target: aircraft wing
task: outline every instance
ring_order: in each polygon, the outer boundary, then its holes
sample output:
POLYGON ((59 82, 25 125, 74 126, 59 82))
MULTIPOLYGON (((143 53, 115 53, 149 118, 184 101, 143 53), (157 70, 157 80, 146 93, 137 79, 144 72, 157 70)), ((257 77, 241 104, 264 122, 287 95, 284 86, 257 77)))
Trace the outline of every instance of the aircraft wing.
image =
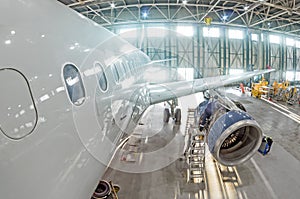
POLYGON ((272 72, 276 70, 272 69, 269 69, 267 70, 253 71, 244 73, 239 75, 227 75, 211 77, 204 78, 198 79, 191 81, 184 81, 165 83, 155 84, 151 84, 147 86, 147 88, 150 94, 150 104, 154 104, 166 101, 167 100, 184 96, 207 90, 225 86, 234 83, 249 79, 254 76, 272 72))

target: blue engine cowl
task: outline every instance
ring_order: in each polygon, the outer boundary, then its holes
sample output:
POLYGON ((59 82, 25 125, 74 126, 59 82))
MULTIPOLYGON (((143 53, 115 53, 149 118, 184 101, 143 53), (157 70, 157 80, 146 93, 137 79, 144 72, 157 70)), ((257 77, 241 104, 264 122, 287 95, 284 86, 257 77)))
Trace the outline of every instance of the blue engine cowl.
POLYGON ((251 158, 258 149, 261 143, 262 137, 262 131, 259 125, 250 115, 243 111, 239 110, 231 110, 218 116, 215 114, 214 122, 210 124, 207 143, 210 151, 214 158, 220 163, 227 166, 231 166, 235 165, 240 164, 251 158))

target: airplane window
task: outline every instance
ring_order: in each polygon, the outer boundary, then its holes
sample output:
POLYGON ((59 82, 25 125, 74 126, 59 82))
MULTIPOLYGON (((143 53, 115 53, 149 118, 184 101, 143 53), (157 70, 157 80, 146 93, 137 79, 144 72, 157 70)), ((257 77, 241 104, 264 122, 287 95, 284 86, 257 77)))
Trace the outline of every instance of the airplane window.
POLYGON ((0 91, 1 95, 0 118, 0 133, 2 132, 3 134, 12 139, 17 140, 21 139, 32 133, 36 126, 38 116, 36 108, 30 88, 27 80, 24 75, 20 72, 16 70, 12 69, 0 69, 0 91))
POLYGON ((120 62, 117 62, 115 65, 118 72, 120 78, 123 78, 125 74, 124 68, 122 66, 120 62))
POLYGON ((123 61, 122 65, 124 69, 126 75, 128 72, 128 70, 126 65, 123 61))
POLYGON ((80 72, 76 66, 72 64, 66 64, 63 69, 63 74, 65 85, 67 89, 69 98, 71 102, 75 105, 79 106, 80 105, 84 102, 85 98, 85 91, 83 83, 80 72))
POLYGON ((132 63, 132 66, 134 70, 134 72, 137 72, 137 65, 135 60, 134 60, 130 63, 132 63))
POLYGON ((130 62, 129 60, 129 65, 132 71, 134 71, 135 68, 134 63, 132 60, 130 62))
POLYGON ((130 72, 131 70, 132 72, 132 70, 131 66, 130 61, 126 61, 126 64, 130 72))
POLYGON ((101 65, 98 63, 97 62, 95 66, 98 71, 99 69, 99 72, 97 76, 98 78, 98 83, 100 87, 100 88, 102 91, 106 91, 108 87, 107 83, 107 79, 103 68, 102 65, 101 65))
POLYGON ((128 72, 129 75, 131 73, 131 69, 129 65, 129 62, 127 61, 125 61, 124 65, 126 68, 128 72))
POLYGON ((114 63, 111 67, 114 78, 116 82, 120 82, 119 81, 120 78, 119 73, 115 64, 114 63))

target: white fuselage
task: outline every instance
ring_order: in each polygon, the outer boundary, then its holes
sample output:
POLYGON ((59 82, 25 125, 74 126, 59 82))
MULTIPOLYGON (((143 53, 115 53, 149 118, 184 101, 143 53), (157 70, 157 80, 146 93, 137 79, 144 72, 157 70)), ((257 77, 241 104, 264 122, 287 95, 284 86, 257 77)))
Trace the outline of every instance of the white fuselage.
MULTIPOLYGON (((150 60, 146 55, 126 42, 100 26, 54 1, 47 1, 31 0, 17 1, 3 0, 1 4, 0 25, 0 77, 1 85, 0 132, 0 188, 1 198, 10 199, 22 198, 29 199, 41 198, 58 199, 85 199, 90 198, 97 184, 104 172, 121 138, 131 131, 142 113, 149 104, 147 100, 148 95, 147 90, 139 86, 152 78, 151 73, 158 69, 147 64, 150 60), (71 102, 64 79, 63 69, 66 64, 72 64, 78 68, 83 82, 85 94, 83 104, 75 105, 71 102), (98 63, 104 68, 108 88, 104 91, 99 87, 98 63), (113 64, 118 70, 120 80, 116 80, 112 68, 113 64)), ((164 81, 165 76, 161 75, 161 80, 154 81, 164 81)))

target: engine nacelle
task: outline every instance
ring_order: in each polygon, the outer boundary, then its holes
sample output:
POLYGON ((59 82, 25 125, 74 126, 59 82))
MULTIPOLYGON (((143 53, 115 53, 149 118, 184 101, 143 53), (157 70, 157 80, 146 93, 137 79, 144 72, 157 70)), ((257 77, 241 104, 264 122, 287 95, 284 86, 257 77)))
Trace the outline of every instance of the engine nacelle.
POLYGON ((95 199, 114 198, 118 198, 117 195, 117 193, 120 189, 119 185, 115 184, 113 184, 104 180, 100 180, 100 181, 98 185, 91 198, 91 199, 95 199))
POLYGON ((251 158, 260 146, 262 138, 262 131, 259 125, 250 115, 243 111, 234 109, 227 112, 223 111, 224 112, 217 111, 214 115, 209 127, 208 132, 208 137, 207 141, 209 149, 214 158, 220 163, 227 166, 231 166, 240 164, 251 158))
POLYGON ((105 198, 111 195, 112 189, 110 183, 106 181, 102 180, 101 180, 98 185, 92 197, 92 199, 96 199, 105 198))

